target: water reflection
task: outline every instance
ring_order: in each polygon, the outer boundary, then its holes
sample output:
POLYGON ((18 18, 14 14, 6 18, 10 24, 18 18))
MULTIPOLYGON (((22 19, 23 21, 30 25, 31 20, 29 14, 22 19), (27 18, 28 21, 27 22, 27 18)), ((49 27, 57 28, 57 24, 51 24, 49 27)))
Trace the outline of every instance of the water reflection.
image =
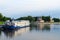
MULTIPOLYGON (((7 30, 3 31, 5 36, 8 37, 12 37, 10 38, 21 35, 29 31, 34 31, 32 30, 39 31, 43 31, 41 32, 48 31, 54 31, 58 29, 59 31, 60 29, 59 25, 60 27, 60 25, 47 24, 39 23, 41 24, 33 25, 30 27, 22 28, 18 30, 13 30, 9 31, 7 30), (58 26, 58 27, 57 28, 57 26, 58 26)), ((0 34, 1 36, 1 31, 0 34)))
POLYGON ((24 27, 26 28, 22 28, 18 30, 7 30, 3 31, 6 37, 10 37, 10 38, 21 35, 24 33, 28 32, 30 28, 31 27, 24 27))
POLYGON ((50 31, 50 28, 51 24, 48 24, 40 23, 34 26, 32 26, 30 30, 34 30, 38 31, 42 30, 40 31, 46 31, 44 30, 49 31, 50 31))
POLYGON ((18 30, 15 30, 9 31, 10 30, 0 31, 0 40, 60 40, 60 24, 56 25, 57 24, 45 24, 41 23, 36 25, 31 25, 30 27, 22 28, 18 30))
POLYGON ((41 23, 36 25, 33 26, 33 25, 30 27, 21 28, 18 30, 7 30, 3 31, 4 35, 7 37, 13 38, 13 37, 17 36, 21 35, 20 36, 25 33, 29 31, 35 30, 38 31, 50 31, 50 26, 52 25, 48 24, 45 24, 41 23))
POLYGON ((2 33, 1 34, 1 29, 0 32, 0 37, 2 33))
MULTIPOLYGON (((60 27, 60 25, 47 24, 40 23, 36 25, 32 25, 29 27, 22 28, 18 30, 10 30, 12 31, 7 30, 3 31, 5 36, 8 37, 12 38, 13 37, 21 35, 29 31, 34 31, 32 30, 36 31, 40 31, 44 32, 45 31, 50 31, 48 32, 53 31, 54 31, 58 29, 60 30, 59 25, 60 27), (58 26, 58 27, 57 28, 57 26, 58 26)), ((1 36, 1 31, 0 34, 1 36)))
POLYGON ((50 27, 50 31, 53 31, 58 32, 59 31, 60 33, 60 24, 51 24, 50 27))

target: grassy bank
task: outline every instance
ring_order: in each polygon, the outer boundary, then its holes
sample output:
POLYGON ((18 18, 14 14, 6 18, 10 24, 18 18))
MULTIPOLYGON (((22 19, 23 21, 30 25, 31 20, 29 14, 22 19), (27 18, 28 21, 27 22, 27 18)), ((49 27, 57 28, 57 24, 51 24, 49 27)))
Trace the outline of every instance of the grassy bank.
POLYGON ((2 21, 0 21, 0 25, 4 24, 4 22, 2 21))

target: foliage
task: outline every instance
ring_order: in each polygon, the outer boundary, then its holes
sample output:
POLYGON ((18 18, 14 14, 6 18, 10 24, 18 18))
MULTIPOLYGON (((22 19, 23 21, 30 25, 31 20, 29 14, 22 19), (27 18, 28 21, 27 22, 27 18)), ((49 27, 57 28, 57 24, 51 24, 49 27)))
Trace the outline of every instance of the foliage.
POLYGON ((42 19, 46 22, 50 22, 50 18, 52 17, 49 16, 42 16, 42 19))
POLYGON ((3 16, 1 12, 0 15, 0 21, 4 21, 12 19, 11 18, 3 16))
POLYGON ((54 22, 60 22, 60 19, 58 18, 53 18, 54 22))
MULTIPOLYGON (((29 20, 30 22, 34 21, 38 21, 37 20, 38 17, 26 16, 28 17, 21 17, 16 19, 19 20, 29 20)), ((11 18, 3 16, 1 12, 0 15, 0 21, 12 20, 11 19, 11 18)), ((50 18, 52 17, 49 16, 42 16, 42 19, 46 22, 50 22, 50 18)), ((60 19, 58 18, 53 18, 54 22, 60 22, 60 19)))
POLYGON ((34 17, 35 21, 37 21, 37 18, 39 17, 34 17))
MULTIPOLYGON (((29 20, 30 22, 33 21, 37 21, 37 18, 39 17, 35 17, 29 16, 27 17, 22 17, 17 19, 20 20, 29 20)), ((50 16, 42 16, 42 19, 46 22, 50 22, 50 16)))
POLYGON ((0 25, 3 24, 5 23, 2 21, 0 21, 0 25))
POLYGON ((3 20, 3 16, 0 12, 0 21, 2 21, 3 20))
POLYGON ((31 16, 27 16, 29 17, 23 17, 16 19, 19 20, 29 20, 31 23, 31 21, 35 21, 35 18, 31 16))

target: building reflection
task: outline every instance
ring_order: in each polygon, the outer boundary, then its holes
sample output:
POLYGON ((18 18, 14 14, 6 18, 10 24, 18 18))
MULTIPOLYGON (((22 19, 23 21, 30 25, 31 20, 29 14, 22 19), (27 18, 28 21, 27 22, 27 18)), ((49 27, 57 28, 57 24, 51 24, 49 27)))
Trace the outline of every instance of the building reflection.
POLYGON ((32 30, 41 31, 39 30, 44 31, 50 31, 50 28, 51 24, 47 24, 41 23, 37 23, 35 26, 31 25, 33 26, 29 29, 32 31, 32 30))
POLYGON ((19 30, 15 30, 5 31, 7 30, 3 31, 5 35, 5 36, 13 38, 11 37, 13 37, 21 35, 24 33, 28 32, 30 29, 30 27, 24 27, 26 28, 17 29, 19 30))
POLYGON ((44 24, 42 23, 38 23, 37 25, 37 29, 42 30, 43 30, 44 26, 44 24))
POLYGON ((38 25, 37 23, 37 30, 48 30, 46 31, 50 30, 50 24, 39 23, 38 25))

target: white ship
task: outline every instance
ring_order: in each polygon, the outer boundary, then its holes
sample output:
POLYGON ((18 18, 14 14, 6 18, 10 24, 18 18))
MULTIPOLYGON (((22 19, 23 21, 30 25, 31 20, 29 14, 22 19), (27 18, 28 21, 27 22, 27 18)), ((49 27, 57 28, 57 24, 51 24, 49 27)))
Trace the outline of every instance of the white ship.
POLYGON ((5 23, 5 26, 3 28, 7 29, 11 29, 24 27, 28 27, 30 24, 31 23, 27 20, 26 20, 14 21, 7 20, 5 23))

